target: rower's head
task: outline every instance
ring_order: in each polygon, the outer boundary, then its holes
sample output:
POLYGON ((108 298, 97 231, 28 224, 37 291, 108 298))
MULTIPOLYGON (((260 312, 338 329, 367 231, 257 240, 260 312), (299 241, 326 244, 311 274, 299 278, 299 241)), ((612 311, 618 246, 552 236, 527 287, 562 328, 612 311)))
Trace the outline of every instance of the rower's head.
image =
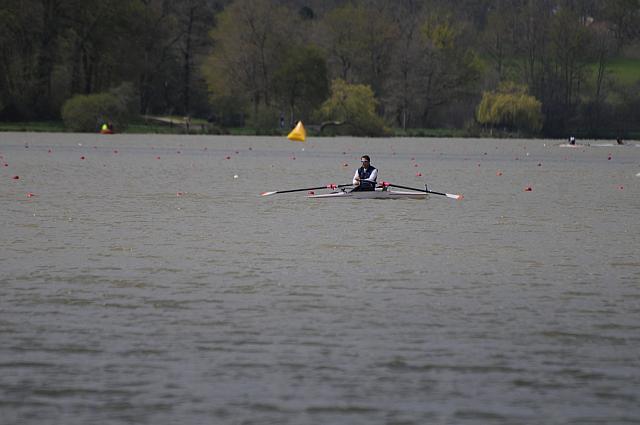
POLYGON ((361 162, 363 167, 368 168, 370 164, 370 157, 367 155, 363 155, 361 158, 361 162))

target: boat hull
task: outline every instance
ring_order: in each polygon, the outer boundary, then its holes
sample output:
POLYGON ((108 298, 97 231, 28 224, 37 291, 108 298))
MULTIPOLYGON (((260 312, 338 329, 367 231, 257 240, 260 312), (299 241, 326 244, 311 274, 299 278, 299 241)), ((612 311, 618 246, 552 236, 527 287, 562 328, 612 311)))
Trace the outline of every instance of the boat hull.
POLYGON ((354 192, 342 191, 337 191, 327 194, 309 195, 308 198, 319 199, 344 198, 355 199, 425 199, 428 197, 427 193, 403 191, 397 191, 376 189, 375 191, 358 191, 354 192))

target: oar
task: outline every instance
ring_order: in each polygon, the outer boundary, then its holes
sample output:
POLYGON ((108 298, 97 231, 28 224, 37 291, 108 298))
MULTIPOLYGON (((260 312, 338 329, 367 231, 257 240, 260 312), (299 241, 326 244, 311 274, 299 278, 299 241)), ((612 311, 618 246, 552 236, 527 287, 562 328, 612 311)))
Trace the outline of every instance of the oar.
POLYGON ((308 191, 324 189, 334 189, 343 187, 352 186, 352 184, 343 184, 339 185, 333 184, 328 184, 328 185, 316 187, 296 189, 279 191, 275 191, 265 192, 261 193, 261 196, 268 196, 276 194, 289 193, 293 192, 308 191))
POLYGON ((463 199, 463 195, 459 194, 453 194, 437 192, 428 190, 426 185, 425 184, 425 189, 421 189, 392 184, 387 182, 382 182, 382 186, 385 187, 389 186, 399 188, 416 191, 423 192, 436 195, 446 196, 446 197, 454 199, 459 200, 463 199))

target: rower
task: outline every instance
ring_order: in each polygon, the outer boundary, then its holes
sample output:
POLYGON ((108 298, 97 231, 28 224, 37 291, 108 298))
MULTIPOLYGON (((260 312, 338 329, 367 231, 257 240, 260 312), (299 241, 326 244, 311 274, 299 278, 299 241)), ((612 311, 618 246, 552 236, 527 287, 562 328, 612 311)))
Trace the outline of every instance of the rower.
POLYGON ((351 191, 371 191, 375 190, 376 183, 377 177, 377 169, 370 164, 370 157, 367 155, 362 155, 361 160, 362 166, 356 170, 353 179, 353 185, 356 187, 351 191))

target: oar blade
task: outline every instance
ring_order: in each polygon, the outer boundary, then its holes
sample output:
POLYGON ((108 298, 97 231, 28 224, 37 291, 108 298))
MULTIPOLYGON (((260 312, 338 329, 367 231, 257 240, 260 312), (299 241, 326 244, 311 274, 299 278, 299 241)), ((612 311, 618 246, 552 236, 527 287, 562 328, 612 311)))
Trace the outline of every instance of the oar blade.
POLYGON ((271 191, 269 192, 265 192, 261 193, 261 196, 268 196, 273 195, 279 192, 275 191, 271 191))
POLYGON ((423 192, 436 195, 445 196, 452 199, 458 200, 462 200, 464 197, 460 194, 454 194, 444 193, 428 190, 425 185, 425 189, 421 189, 410 187, 392 184, 388 182, 382 182, 382 187, 387 187, 389 186, 403 189, 412 190, 420 192, 423 192))

